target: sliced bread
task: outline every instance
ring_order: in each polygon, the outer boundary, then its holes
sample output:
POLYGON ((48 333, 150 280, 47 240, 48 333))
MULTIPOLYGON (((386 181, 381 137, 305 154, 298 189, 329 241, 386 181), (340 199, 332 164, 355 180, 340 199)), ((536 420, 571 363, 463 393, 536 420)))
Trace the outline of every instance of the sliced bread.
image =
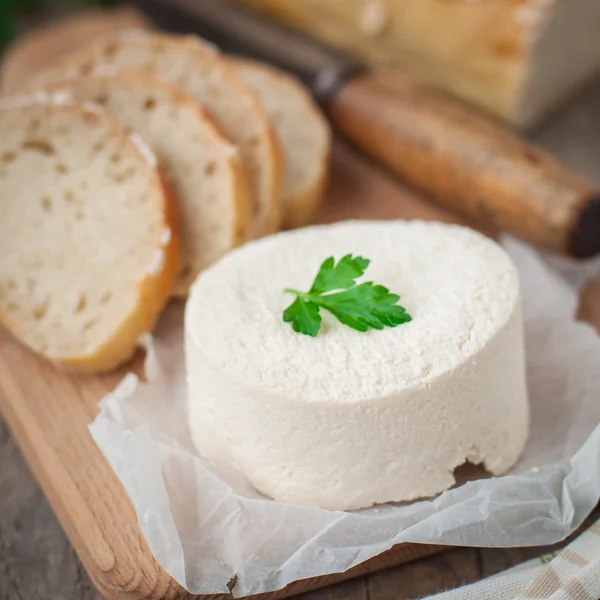
POLYGON ((189 288, 200 272, 235 247, 247 241, 251 235, 252 215, 252 195, 245 168, 236 157, 235 149, 219 131, 209 116, 190 96, 146 73, 135 71, 104 75, 99 73, 53 84, 51 88, 69 93, 78 101, 94 103, 120 123, 129 127, 141 135, 156 153, 179 203, 183 254, 182 259, 182 270, 175 292, 177 296, 187 297, 189 288))
POLYGON ((108 371, 131 357, 141 335, 151 329, 172 292, 179 270, 180 252, 176 208, 159 173, 152 153, 141 139, 130 135, 105 115, 52 99, 41 97, 4 103, 0 108, 0 322, 27 346, 68 369, 86 372, 108 371))
POLYGON ((95 37, 120 30, 130 30, 134 28, 150 28, 151 24, 142 13, 131 6, 122 5, 108 9, 100 7, 77 11, 58 19, 50 19, 48 23, 35 28, 28 33, 19 36, 15 42, 9 46, 3 56, 0 71, 0 94, 6 96, 18 94, 28 87, 33 77, 53 62, 58 61, 71 52, 79 45, 95 37))
POLYGON ((308 224, 319 207, 327 185, 330 166, 331 142, 331 130, 328 122, 310 94, 300 82, 293 77, 268 65, 245 59, 237 58, 231 60, 245 81, 257 94, 270 121, 278 136, 284 155, 283 214, 283 226, 287 228, 299 227, 308 224))
POLYGON ((277 138, 255 94, 244 82, 235 69, 212 47, 193 37, 179 37, 134 30, 103 37, 77 50, 58 64, 41 73, 34 83, 39 86, 60 78, 86 75, 101 65, 111 65, 120 70, 140 70, 153 74, 164 81, 178 86, 206 108, 224 132, 237 147, 250 173, 253 192, 255 224, 253 238, 277 231, 281 223, 282 210, 281 191, 283 175, 283 161, 277 138))

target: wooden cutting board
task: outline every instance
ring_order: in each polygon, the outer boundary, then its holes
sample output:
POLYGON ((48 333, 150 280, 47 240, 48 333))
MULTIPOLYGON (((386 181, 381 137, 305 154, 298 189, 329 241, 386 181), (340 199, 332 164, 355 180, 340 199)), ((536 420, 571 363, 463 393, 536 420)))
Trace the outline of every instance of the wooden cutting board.
MULTIPOLYGON (((128 369, 139 370, 140 360, 117 374, 95 377, 66 375, 16 342, 4 331, 0 329, 0 409, 30 468, 43 490, 92 580, 107 599, 181 599, 190 597, 156 563, 142 535, 132 506, 118 479, 89 435, 87 427, 98 413, 98 401, 112 389, 128 369)), ((438 218, 448 221, 457 220, 405 191, 393 181, 340 144, 336 149, 333 184, 318 222, 329 222, 346 218, 438 218)), ((439 546, 402 545, 342 575, 334 575, 295 583, 282 592, 264 595, 261 600, 281 598, 412 560, 439 551, 439 546)))
MULTIPOLYGON (((89 435, 87 427, 98 413, 98 401, 111 390, 127 370, 103 377, 78 377, 66 375, 32 354, 0 329, 0 409, 30 468, 36 477, 91 578, 106 599, 176 599, 193 598, 165 573, 154 559, 142 535, 132 506, 118 479, 89 435)), ((330 222, 350 218, 420 218, 459 222, 459 218, 407 190, 377 167, 366 161, 339 142, 335 148, 332 184, 318 222, 330 222)), ((283 598, 405 562, 439 551, 441 547, 403 544, 347 572, 294 583, 281 592, 262 595, 261 600, 283 598)), ((42 52, 33 37, 27 40, 28 47, 35 49, 35 56, 52 56, 53 39, 59 39, 61 53, 70 34, 75 41, 82 38, 77 19, 64 27, 44 31, 42 52)), ((592 290, 582 310, 599 324, 598 290, 592 290)), ((27 52, 16 46, 11 55, 18 58, 23 73, 28 73, 27 52)), ((110 28, 115 24, 104 17, 103 26, 110 28)), ((139 358, 127 369, 139 370, 139 358)), ((80 18, 88 24, 91 17, 87 15, 80 18)), ((9 61, 6 72, 15 72, 9 61)))

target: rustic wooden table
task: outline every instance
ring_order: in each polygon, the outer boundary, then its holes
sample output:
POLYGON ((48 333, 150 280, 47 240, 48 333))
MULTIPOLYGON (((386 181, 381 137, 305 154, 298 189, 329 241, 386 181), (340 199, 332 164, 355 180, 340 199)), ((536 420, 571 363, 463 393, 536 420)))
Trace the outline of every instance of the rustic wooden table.
MULTIPOLYGON (((4 423, 0 420, 0 600, 96 600, 100 599, 36 484, 29 473, 4 423)), ((528 549, 506 550, 455 549, 445 553, 308 594, 304 600, 338 599, 351 600, 404 600, 418 598, 485 577, 528 559, 543 554, 547 549, 528 549)), ((532 137, 582 173, 600 182, 600 82, 532 137)))

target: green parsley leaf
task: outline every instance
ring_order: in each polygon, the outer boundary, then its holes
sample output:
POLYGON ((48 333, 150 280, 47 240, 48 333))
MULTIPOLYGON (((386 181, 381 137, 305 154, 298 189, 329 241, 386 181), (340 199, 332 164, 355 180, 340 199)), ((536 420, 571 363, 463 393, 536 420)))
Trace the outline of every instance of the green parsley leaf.
POLYGON ((318 334, 321 324, 320 308, 328 311, 342 323, 360 332, 366 332, 371 328, 380 330, 386 327, 395 327, 413 320, 404 308, 396 303, 401 299, 398 295, 390 292, 388 288, 369 282, 357 284, 356 280, 365 273, 370 261, 361 257, 353 257, 349 254, 345 256, 336 264, 332 256, 323 262, 312 286, 308 294, 287 288, 285 292, 297 295, 295 301, 284 311, 283 321, 291 324, 294 331, 314 337, 318 334))
POLYGON ((370 261, 361 257, 354 258, 349 254, 341 259, 336 265, 333 257, 326 259, 321 266, 309 293, 312 294, 321 294, 328 291, 345 289, 354 285, 357 278, 362 276, 370 263, 370 261))
POLYGON ((291 323, 293 328, 296 332, 315 337, 320 329, 321 319, 319 312, 319 307, 313 303, 298 296, 289 308, 284 311, 283 316, 284 322, 291 323))

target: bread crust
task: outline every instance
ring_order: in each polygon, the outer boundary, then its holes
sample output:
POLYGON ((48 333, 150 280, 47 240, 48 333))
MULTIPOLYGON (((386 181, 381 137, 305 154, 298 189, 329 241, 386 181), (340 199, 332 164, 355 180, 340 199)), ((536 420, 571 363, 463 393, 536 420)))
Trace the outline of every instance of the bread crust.
MULTIPOLYGON (((289 229, 304 226, 311 222, 322 203, 329 181, 331 149, 331 130, 328 122, 309 92, 296 78, 266 64, 244 58, 235 57, 230 60, 236 68, 256 71, 267 77, 287 94, 292 95, 302 104, 304 113, 309 114, 315 125, 321 129, 326 139, 326 145, 323 150, 318 156, 318 167, 316 177, 306 186, 301 189, 290 192, 283 187, 283 212, 281 224, 284 229, 289 229)), ((286 156, 283 148, 283 159, 285 164, 286 156)))
POLYGON ((323 203, 330 179, 330 174, 329 154, 322 157, 320 161, 319 176, 310 187, 304 189, 297 193, 287 196, 283 228, 290 229, 302 227, 312 223, 323 203))
MULTIPOLYGON (((589 68, 582 69, 578 76, 555 79, 545 71, 541 77, 555 83, 549 97, 533 109, 529 106, 530 84, 540 68, 536 63, 538 48, 545 54, 549 49, 539 45, 560 11, 574 10, 573 2, 522 0, 453 1, 443 0, 377 0, 324 2, 320 0, 235 0, 278 18, 299 29, 372 65, 400 73, 428 86, 440 89, 520 127, 527 128, 537 124, 584 83, 600 70, 597 45, 590 51, 578 50, 591 61, 589 68)), ((576 25, 585 39, 593 37, 592 27, 597 29, 599 11, 596 0, 585 0, 590 7, 587 20, 583 11, 576 25)), ((556 36, 551 42, 553 46, 560 46, 556 36)))

